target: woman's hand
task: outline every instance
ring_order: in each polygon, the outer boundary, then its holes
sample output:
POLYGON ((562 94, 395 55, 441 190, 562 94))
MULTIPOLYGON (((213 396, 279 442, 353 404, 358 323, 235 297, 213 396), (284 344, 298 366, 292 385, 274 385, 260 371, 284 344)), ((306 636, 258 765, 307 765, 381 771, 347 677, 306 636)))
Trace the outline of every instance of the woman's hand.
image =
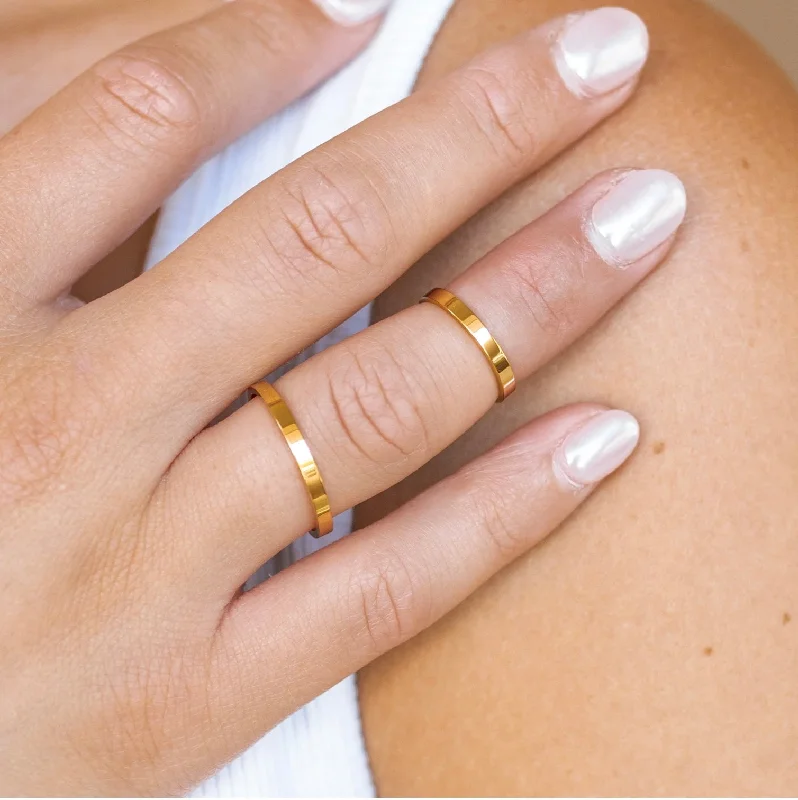
MULTIPOLYGON (((615 10, 557 21, 507 44, 303 158, 245 196, 152 271, 85 307, 68 298, 72 282, 138 225, 201 159, 319 79, 366 40, 374 26, 337 27, 301 0, 273 4, 239 0, 204 18, 158 35, 99 62, 0 142, 0 570, 4 600, 0 626, 0 786, 6 794, 168 793, 196 783, 306 701, 438 619, 504 565, 542 539, 632 452, 638 427, 630 415, 587 404, 550 413, 387 518, 303 561, 250 593, 238 591, 253 570, 316 523, 304 481, 277 425, 259 398, 212 427, 205 427, 245 389, 374 297, 420 256, 509 186, 540 166, 627 100, 646 55, 646 34, 637 17, 615 10)), ((336 514, 381 491, 425 464, 490 409, 497 396, 496 380, 479 347, 445 310, 416 305, 296 368, 276 384, 308 441, 336 514)), ((582 334, 664 257, 685 211, 683 186, 669 173, 621 170, 602 174, 463 273, 449 288, 470 306, 502 345, 520 381, 582 334)))

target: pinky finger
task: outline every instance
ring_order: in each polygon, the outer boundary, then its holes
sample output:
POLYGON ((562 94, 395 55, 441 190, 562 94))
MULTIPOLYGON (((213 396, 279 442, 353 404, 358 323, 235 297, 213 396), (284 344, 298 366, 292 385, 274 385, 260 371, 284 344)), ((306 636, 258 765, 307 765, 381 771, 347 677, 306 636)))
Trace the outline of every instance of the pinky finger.
POLYGON ((582 405, 559 410, 534 421, 491 451, 384 519, 310 557, 243 597, 230 609, 219 631, 219 666, 236 672, 219 675, 220 705, 254 738, 265 724, 270 725, 385 652, 407 640, 446 614, 509 562, 541 541, 584 501, 597 484, 621 466, 635 449, 639 438, 638 422, 629 413, 582 405), (225 687, 234 687, 240 701, 225 687))

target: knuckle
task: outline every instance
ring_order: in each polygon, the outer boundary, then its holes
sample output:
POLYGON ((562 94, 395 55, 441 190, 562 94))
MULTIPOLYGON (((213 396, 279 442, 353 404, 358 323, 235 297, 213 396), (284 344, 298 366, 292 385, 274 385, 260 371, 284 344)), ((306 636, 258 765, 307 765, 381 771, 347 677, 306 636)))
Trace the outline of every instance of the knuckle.
POLYGON ((164 653, 152 655, 146 646, 133 655, 124 653, 108 659, 106 671, 98 671, 94 676, 93 692, 104 698, 104 711, 92 721, 94 729, 89 737, 81 730, 72 748, 87 761, 95 762, 100 773, 109 772, 128 789, 137 789, 136 794, 146 793, 146 784, 140 785, 141 775, 159 775, 162 771, 174 781, 174 765, 164 762, 168 758, 170 731, 206 721, 204 711, 209 705, 202 678, 202 664, 186 645, 166 647, 161 641, 164 653))
POLYGON ((4 386, 5 403, 2 424, 0 428, 0 504, 14 503, 46 491, 65 474, 78 457, 87 434, 86 429, 91 414, 75 411, 74 392, 71 379, 65 374, 40 376, 27 374, 19 375, 4 386))
POLYGON ((394 648, 428 625, 431 620, 431 607, 430 598, 425 602, 418 582, 414 581, 410 568, 396 552, 388 551, 372 557, 366 565, 355 569, 348 586, 349 602, 355 622, 355 636, 366 640, 370 656, 375 657, 394 648))
POLYGON ((292 49, 296 47, 302 32, 303 19, 297 19, 295 15, 286 14, 284 8, 278 4, 261 2, 257 0, 253 2, 239 2, 236 6, 235 10, 247 27, 247 32, 263 49, 266 53, 284 60, 290 57, 292 49))
POLYGON ((91 88, 83 106, 89 117, 103 136, 122 152, 140 154, 164 149, 172 153, 190 151, 198 146, 205 117, 204 108, 187 78, 182 76, 178 58, 152 49, 139 48, 107 57, 93 68, 91 88))
POLYGON ((390 218, 373 186, 350 171, 346 174, 333 162, 322 165, 321 157, 309 160, 290 178, 283 182, 276 206, 278 212, 269 224, 268 240, 283 266, 287 266, 285 278, 324 287, 335 287, 340 291, 341 281, 362 281, 364 275, 379 269, 384 262, 392 238, 390 218))
POLYGON ((571 275, 567 267, 573 260, 573 251, 567 244, 559 247, 549 242, 545 258, 530 257, 526 254, 520 258, 508 260, 505 273, 512 296, 518 299, 523 313, 533 320, 536 327, 547 337, 559 337, 574 325, 574 295, 571 275))
POLYGON ((509 518, 505 504, 501 501, 497 502, 493 499, 483 498, 481 503, 480 518, 485 536, 501 560, 504 561, 515 556, 521 548, 521 538, 509 518))
POLYGON ((396 355, 390 348, 378 346, 371 350, 344 349, 332 368, 329 384, 330 388, 329 401, 340 433, 364 468, 382 467, 405 461, 417 453, 425 453, 429 448, 429 435, 426 425, 424 409, 428 407, 423 390, 411 371, 399 362, 396 355))
POLYGON ((495 67, 487 65, 471 66, 464 71, 459 86, 459 91, 463 107, 478 131, 497 155, 513 164, 528 162, 541 148, 535 137, 535 128, 517 89, 520 81, 504 74, 509 71, 501 66, 495 67))
POLYGON ((518 470, 518 453, 511 447, 504 447, 501 453, 496 453, 491 464, 481 464, 478 469, 470 465, 461 471, 461 479, 464 487, 460 496, 468 498, 473 527, 481 533, 500 564, 513 559, 529 546, 528 527, 522 518, 524 511, 529 505, 529 486, 524 487, 526 494, 513 491, 511 483, 507 479, 507 475, 518 470))

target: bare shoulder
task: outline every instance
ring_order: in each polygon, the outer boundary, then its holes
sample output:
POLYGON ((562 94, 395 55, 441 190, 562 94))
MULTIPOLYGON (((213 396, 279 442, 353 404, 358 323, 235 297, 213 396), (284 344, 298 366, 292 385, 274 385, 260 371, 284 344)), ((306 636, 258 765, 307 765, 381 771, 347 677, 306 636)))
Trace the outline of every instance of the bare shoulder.
MULTIPOLYGON (((360 512, 364 521, 380 516, 542 411, 572 400, 598 400, 636 411, 646 435, 640 455, 552 539, 507 570, 442 623, 362 673, 361 694, 366 736, 380 791, 384 795, 653 794, 793 794, 798 791, 798 706, 794 667, 798 660, 798 415, 794 410, 798 387, 798 99, 790 83, 760 50, 730 24, 691 0, 631 0, 627 5, 646 19, 654 50, 638 94, 629 106, 550 167, 508 194, 433 252, 378 302, 382 317, 414 301, 419 292, 446 281, 503 238, 542 212, 599 170, 620 165, 660 167, 678 172, 689 188, 690 220, 670 261, 597 329, 422 472, 360 512)), ((428 58, 420 81, 430 81, 496 41, 575 7, 564 0, 459 0, 428 58)))

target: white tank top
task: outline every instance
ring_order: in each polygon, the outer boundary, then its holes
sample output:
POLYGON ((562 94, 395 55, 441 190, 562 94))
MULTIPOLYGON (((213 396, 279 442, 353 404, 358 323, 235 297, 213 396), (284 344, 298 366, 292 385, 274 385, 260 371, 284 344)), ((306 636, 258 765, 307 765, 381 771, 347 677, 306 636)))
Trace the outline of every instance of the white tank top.
MULTIPOLYGON (((320 88, 252 131, 199 169, 164 206, 148 257, 148 268, 159 261, 240 196, 300 156, 409 94, 431 43, 454 0, 395 0, 381 29, 367 50, 320 88)), ((351 676, 292 715, 194 792, 196 797, 376 797, 361 728, 355 676, 351 676)), ((318 548, 348 533, 351 527, 351 512, 338 516, 333 534, 319 542, 306 535, 260 570, 254 581, 261 581, 318 548)), ((302 354, 282 371, 368 325, 369 308, 363 309, 302 354)))

